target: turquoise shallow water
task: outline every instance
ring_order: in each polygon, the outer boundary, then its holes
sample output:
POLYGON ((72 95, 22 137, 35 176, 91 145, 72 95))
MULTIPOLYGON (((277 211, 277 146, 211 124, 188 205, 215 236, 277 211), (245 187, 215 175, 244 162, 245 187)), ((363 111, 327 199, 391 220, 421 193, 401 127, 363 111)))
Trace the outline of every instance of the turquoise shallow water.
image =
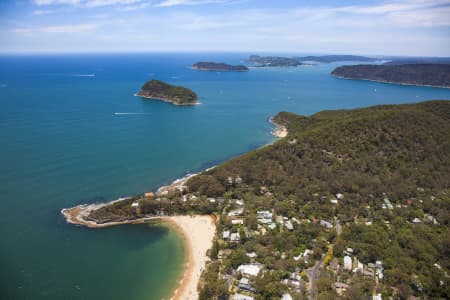
POLYGON ((248 54, 198 54, 0 56, 0 206, 2 213, 0 220, 0 299, 160 299, 167 296, 182 268, 183 250, 181 241, 174 232, 165 227, 142 225, 91 230, 66 224, 59 212, 61 208, 89 202, 102 201, 151 190, 189 172, 197 171, 272 141, 268 118, 282 110, 310 114, 325 109, 350 108, 389 103, 401 103, 435 99, 450 99, 450 90, 337 79, 328 75, 337 64, 289 69, 254 69, 246 73, 201 72, 188 69, 189 65, 199 60, 213 60, 237 63, 248 54), (142 84, 151 77, 192 88, 200 95, 202 104, 194 107, 176 107, 166 103, 142 100, 133 96, 142 84))

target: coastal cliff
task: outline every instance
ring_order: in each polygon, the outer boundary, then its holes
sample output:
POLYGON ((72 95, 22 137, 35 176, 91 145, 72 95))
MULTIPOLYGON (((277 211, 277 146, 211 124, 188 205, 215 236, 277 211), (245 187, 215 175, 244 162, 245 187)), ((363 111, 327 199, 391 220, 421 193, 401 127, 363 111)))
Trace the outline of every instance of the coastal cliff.
POLYGON ((152 99, 159 100, 171 103, 175 105, 194 105, 199 104, 197 94, 193 91, 189 89, 184 87, 171 85, 162 81, 158 80, 150 80, 144 84, 139 92, 134 95, 148 99, 152 99))

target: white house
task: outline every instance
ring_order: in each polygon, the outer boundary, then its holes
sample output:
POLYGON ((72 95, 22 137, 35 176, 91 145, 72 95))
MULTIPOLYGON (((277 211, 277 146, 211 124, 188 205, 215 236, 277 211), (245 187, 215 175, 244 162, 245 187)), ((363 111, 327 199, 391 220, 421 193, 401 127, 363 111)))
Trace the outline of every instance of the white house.
POLYGON ((257 214, 258 218, 267 219, 271 219, 272 217, 272 213, 270 211, 266 210, 264 211, 257 211, 257 214))
POLYGON ((223 240, 225 240, 229 239, 230 235, 230 231, 224 231, 223 234, 223 240))
POLYGON ((256 264, 256 263, 254 264, 244 264, 239 266, 237 270, 237 271, 242 273, 243 275, 250 276, 257 276, 262 268, 263 266, 260 264, 256 264))
POLYGON ((328 229, 333 227, 333 225, 329 222, 324 220, 320 220, 320 225, 323 226, 327 227, 328 229))
POLYGON ((231 223, 234 225, 242 225, 244 224, 244 220, 242 219, 233 219, 232 221, 231 219, 231 223))
POLYGON ((352 260, 350 256, 344 256, 344 270, 349 270, 349 272, 352 268, 352 260))
POLYGON ((231 233, 230 240, 231 243, 238 243, 240 240, 240 236, 238 232, 236 233, 231 233))
POLYGON ((293 223, 292 225, 291 221, 286 221, 285 223, 285 227, 289 230, 293 230, 294 228, 293 227, 293 223))

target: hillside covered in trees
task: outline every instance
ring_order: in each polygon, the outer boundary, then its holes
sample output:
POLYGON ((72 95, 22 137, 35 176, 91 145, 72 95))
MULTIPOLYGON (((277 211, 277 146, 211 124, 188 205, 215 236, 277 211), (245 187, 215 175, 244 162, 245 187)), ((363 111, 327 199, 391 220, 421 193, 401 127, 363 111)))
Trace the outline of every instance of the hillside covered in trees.
POLYGON ((86 219, 101 223, 134 219, 152 216, 180 214, 214 214, 218 217, 216 238, 209 254, 212 260, 202 277, 200 288, 200 299, 228 299, 229 295, 243 294, 256 300, 279 299, 287 293, 295 299, 365 299, 375 294, 385 299, 409 299, 414 296, 424 299, 448 299, 450 295, 450 230, 449 226, 450 196, 450 101, 437 100, 413 104, 377 106, 350 110, 323 111, 311 116, 301 116, 283 111, 273 118, 276 123, 288 127, 288 136, 272 144, 240 156, 191 178, 184 185, 116 202, 91 212, 86 219))
POLYGON ((150 80, 145 83, 142 87, 140 91, 136 95, 144 98, 162 100, 177 105, 194 105, 198 103, 197 101, 198 97, 196 93, 189 89, 184 87, 171 85, 162 81, 158 80, 150 80))
MULTIPOLYGON (((385 296, 395 295, 401 300, 413 295, 429 298, 449 298, 449 278, 445 275, 450 269, 449 253, 450 245, 449 218, 450 196, 450 101, 431 101, 417 104, 377 106, 363 109, 330 111, 324 111, 309 117, 282 112, 275 117, 276 122, 287 126, 289 133, 287 137, 271 145, 231 160, 214 169, 192 178, 188 183, 190 193, 216 197, 227 194, 246 203, 245 224, 251 228, 257 211, 270 210, 276 215, 304 221, 291 232, 282 229, 246 242, 241 249, 253 250, 263 246, 276 253, 297 253, 299 248, 312 247, 315 260, 328 253, 329 262, 333 257, 342 263, 347 248, 352 249, 352 257, 365 266, 379 261, 384 263, 384 280, 372 282, 365 276, 348 275, 329 266, 321 270, 317 286, 318 299, 362 299, 377 291, 385 296), (312 225, 320 219, 339 224, 342 234, 312 225), (344 294, 338 294, 332 287, 335 282, 347 282, 348 288, 344 294), (241 183, 231 182, 229 178, 241 178, 241 183)), ((289 271, 288 261, 275 255, 268 269, 289 271)), ((257 299, 272 299, 269 297, 257 297, 257 299)))
POLYGON ((351 79, 366 80, 413 85, 418 85, 450 88, 450 64, 416 64, 403 64, 399 65, 395 64, 389 65, 363 65, 341 66, 332 71, 332 75, 340 78, 351 79))

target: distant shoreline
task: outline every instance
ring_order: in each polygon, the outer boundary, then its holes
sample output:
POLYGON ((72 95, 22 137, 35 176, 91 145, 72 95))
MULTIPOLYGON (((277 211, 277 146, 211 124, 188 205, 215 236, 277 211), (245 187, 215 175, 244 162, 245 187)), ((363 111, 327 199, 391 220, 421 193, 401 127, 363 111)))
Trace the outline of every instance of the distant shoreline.
POLYGON ((135 93, 134 96, 146 99, 163 101, 164 102, 170 103, 177 106, 193 106, 202 104, 202 103, 198 101, 190 103, 181 103, 183 104, 177 103, 170 99, 166 98, 149 96, 139 95, 139 93, 135 93))
POLYGON ((190 69, 195 70, 202 71, 219 72, 248 72, 248 70, 234 70, 220 69, 216 69, 204 68, 191 66, 190 69))
POLYGON ((435 88, 450 89, 450 86, 442 86, 428 85, 420 84, 404 83, 381 80, 378 80, 361 78, 357 78, 347 77, 340 75, 331 74, 331 76, 335 77, 336 78, 348 80, 357 80, 374 82, 381 83, 395 84, 399 85, 410 86, 424 87, 435 88))

